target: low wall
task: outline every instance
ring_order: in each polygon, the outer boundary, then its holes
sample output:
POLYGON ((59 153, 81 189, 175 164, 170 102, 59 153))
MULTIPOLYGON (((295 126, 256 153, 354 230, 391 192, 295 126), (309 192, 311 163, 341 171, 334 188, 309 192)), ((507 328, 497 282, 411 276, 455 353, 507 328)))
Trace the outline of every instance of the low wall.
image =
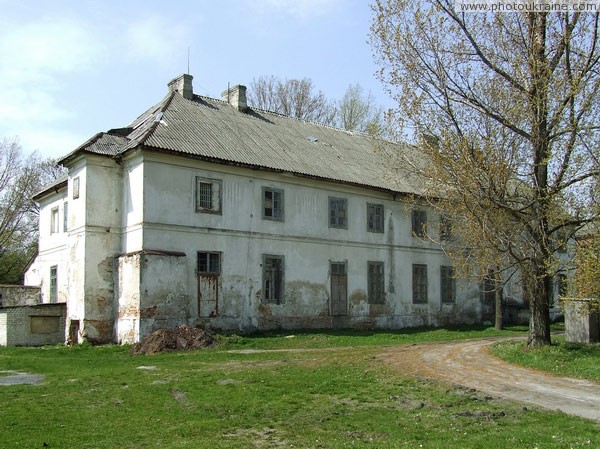
POLYGON ((600 314, 598 313, 593 301, 585 299, 570 299, 562 301, 565 314, 565 338, 567 342, 594 343, 600 342, 600 314))
POLYGON ((29 306, 16 306, 0 308, 0 346, 37 346, 61 343, 65 341, 66 303, 58 303, 56 304, 41 304, 29 306))
POLYGON ((40 287, 17 285, 6 285, 0 284, 0 307, 22 306, 27 305, 35 305, 41 303, 41 291, 40 287))

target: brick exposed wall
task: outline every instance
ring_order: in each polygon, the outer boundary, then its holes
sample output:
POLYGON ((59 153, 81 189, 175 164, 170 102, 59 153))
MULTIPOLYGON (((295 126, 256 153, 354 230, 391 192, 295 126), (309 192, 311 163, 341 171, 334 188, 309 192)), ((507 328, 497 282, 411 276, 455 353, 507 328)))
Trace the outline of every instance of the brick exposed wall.
POLYGON ((0 308, 0 345, 5 346, 38 346, 65 342, 66 304, 60 303, 58 304, 43 304, 31 306, 17 306, 0 308))

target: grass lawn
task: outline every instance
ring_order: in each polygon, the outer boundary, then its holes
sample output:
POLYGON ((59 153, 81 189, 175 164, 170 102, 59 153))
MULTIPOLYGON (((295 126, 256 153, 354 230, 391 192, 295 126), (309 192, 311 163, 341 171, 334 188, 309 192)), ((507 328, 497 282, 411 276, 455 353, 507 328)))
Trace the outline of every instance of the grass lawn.
MULTIPOLYGON (((378 358, 384 346, 496 335, 496 331, 481 329, 393 332, 351 333, 338 332, 240 337, 224 337, 220 347, 206 350, 142 356, 130 356, 124 346, 88 347, 0 348, 0 371, 13 370, 45 375, 44 383, 37 385, 0 386, 0 448, 275 448, 593 448, 599 445, 600 425, 591 421, 489 398, 476 392, 409 377, 385 367, 378 358)), ((502 333, 511 336, 519 332, 512 330, 502 333)))
POLYGON ((582 344, 565 342, 564 337, 553 337, 553 345, 537 348, 527 348, 525 343, 512 341, 497 343, 492 349, 493 354, 507 361, 550 372, 557 375, 587 379, 600 382, 600 344, 582 344))

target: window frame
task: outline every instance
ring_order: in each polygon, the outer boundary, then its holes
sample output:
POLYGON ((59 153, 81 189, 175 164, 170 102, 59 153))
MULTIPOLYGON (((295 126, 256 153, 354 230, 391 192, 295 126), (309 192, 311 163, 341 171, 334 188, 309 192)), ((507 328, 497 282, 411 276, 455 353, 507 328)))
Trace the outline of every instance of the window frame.
POLYGON ((197 265, 196 267, 198 275, 211 276, 218 276, 221 274, 222 266, 222 253, 214 251, 197 251, 197 265), (207 269, 202 271, 201 266, 201 257, 206 256, 206 261, 205 265, 207 269), (214 259, 215 255, 217 260, 216 265, 217 265, 216 269, 210 269, 214 267, 214 259))
POLYGON ((80 196, 80 177, 78 176, 73 178, 72 193, 72 199, 78 199, 80 196))
POLYGON ((375 233, 384 233, 384 213, 385 209, 383 204, 371 203, 367 203, 367 231, 375 233), (379 217, 379 221, 376 220, 376 217, 379 217))
POLYGON ((367 300, 368 304, 385 304, 385 269, 384 262, 380 261, 367 261, 367 300), (377 267, 377 273, 375 270, 377 267))
POLYGON ((262 254, 262 288, 261 299, 263 303, 274 304, 283 304, 285 301, 285 255, 262 254), (277 273, 274 273, 275 279, 266 276, 268 266, 272 265, 271 261, 277 261, 279 275, 279 279, 277 279, 277 273), (272 289, 268 286, 267 282, 272 282, 274 285, 272 289), (267 292, 274 292, 276 297, 272 297, 274 296, 267 292))
POLYGON ((50 234, 52 235, 57 234, 60 232, 59 227, 59 206, 54 206, 56 207, 51 208, 50 215, 50 234))
POLYGON ((203 213, 221 215, 222 213, 222 180, 218 179, 209 178, 201 176, 195 176, 195 211, 198 213, 203 213), (201 190, 200 188, 201 184, 210 185, 211 187, 211 203, 210 207, 204 207, 200 205, 200 200, 201 190))
POLYGON ((423 209, 413 209, 411 213, 412 231, 413 237, 423 238, 427 236, 427 211, 423 209))
POLYGON ((448 241, 452 240, 453 236, 453 229, 452 220, 448 216, 444 215, 440 215, 439 226, 439 237, 440 241, 448 241))
POLYGON ((49 288, 49 303, 58 303, 58 265, 54 265, 50 267, 49 288))
POLYGON ((284 190, 282 189, 262 186, 262 220, 279 221, 284 221, 284 190), (270 216, 266 214, 266 209, 267 199, 266 197, 267 193, 271 193, 272 197, 271 196, 272 208, 271 206, 272 215, 270 216), (279 204, 279 207, 274 207, 277 200, 279 204), (278 200, 274 197, 279 196, 278 200), (274 212, 279 211, 276 213, 274 212))
POLYGON ((348 229, 348 198, 332 197, 330 196, 328 200, 328 222, 330 228, 348 229), (344 211, 344 216, 340 218, 340 211, 344 211), (332 223, 332 219, 336 219, 334 223, 332 223), (343 223, 339 222, 343 219, 343 223), (334 211, 338 213, 333 214, 334 211), (342 207, 337 207, 341 205, 342 207))
POLYGON ((455 270, 453 266, 441 265, 440 268, 440 300, 442 304, 454 304, 456 301, 456 287, 455 270))
POLYGON ((412 264, 412 303, 417 305, 422 304, 428 304, 428 281, 427 264, 412 264))

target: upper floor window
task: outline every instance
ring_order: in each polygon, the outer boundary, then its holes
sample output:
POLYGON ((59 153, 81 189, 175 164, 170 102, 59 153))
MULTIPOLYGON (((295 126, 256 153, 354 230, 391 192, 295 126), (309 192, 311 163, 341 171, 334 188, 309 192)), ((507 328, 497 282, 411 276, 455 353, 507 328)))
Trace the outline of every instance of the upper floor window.
POLYGON ((64 202, 63 207, 63 230, 65 233, 68 229, 68 202, 64 202))
POLYGON ((263 219, 280 221, 284 221, 284 194, 283 190, 263 187, 262 191, 263 193, 262 201, 263 219))
POLYGON ((330 227, 347 229, 348 225, 347 218, 347 199, 343 198, 339 198, 329 197, 329 225, 330 227))
POLYGON ((73 177, 72 192, 72 198, 74 199, 78 199, 80 195, 80 179, 79 177, 75 177, 74 179, 73 177))
POLYGON ((422 210, 412 210, 412 232, 413 236, 420 237, 425 237, 427 233, 427 216, 426 211, 422 210))
POLYGON ((452 223, 449 217, 444 215, 440 215, 439 231, 439 235, 440 241, 449 241, 452 237, 452 223))
POLYGON ((381 204, 373 204, 367 203, 367 230, 371 232, 375 232, 384 233, 384 206, 381 204))
POLYGON ((222 182, 218 180, 199 177, 196 177, 196 212, 221 214, 221 192, 222 182))
POLYGON ((51 209, 51 223, 50 234, 54 234, 59 232, 59 207, 55 207, 51 209))

